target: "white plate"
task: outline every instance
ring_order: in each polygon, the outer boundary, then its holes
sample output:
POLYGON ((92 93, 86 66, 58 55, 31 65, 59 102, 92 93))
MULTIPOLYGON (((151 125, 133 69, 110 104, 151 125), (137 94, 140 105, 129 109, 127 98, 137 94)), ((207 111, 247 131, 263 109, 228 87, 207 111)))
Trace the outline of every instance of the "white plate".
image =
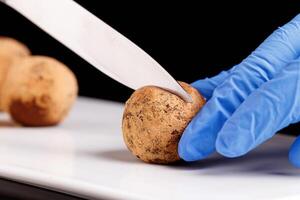
POLYGON ((208 200, 213 199, 228 199, 232 200, 249 199, 300 199, 300 171, 290 166, 287 159, 288 149, 294 138, 285 136, 277 136, 247 156, 237 159, 226 159, 216 155, 206 160, 191 164, 180 164, 173 166, 152 165, 141 162, 131 155, 124 145, 120 128, 123 108, 123 104, 84 98, 80 98, 76 104, 69 118, 60 126, 51 128, 29 128, 17 127, 9 123, 7 115, 0 115, 0 177, 46 188, 87 198, 98 199, 200 199, 208 200))

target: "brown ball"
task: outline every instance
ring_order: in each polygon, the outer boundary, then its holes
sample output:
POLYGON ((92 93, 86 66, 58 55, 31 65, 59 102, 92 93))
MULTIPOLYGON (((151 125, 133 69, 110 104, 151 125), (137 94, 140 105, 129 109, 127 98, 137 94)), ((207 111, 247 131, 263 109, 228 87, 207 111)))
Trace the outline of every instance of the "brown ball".
POLYGON ((53 58, 42 56, 30 56, 16 61, 11 67, 7 75, 6 81, 4 82, 2 94, 0 103, 2 108, 9 112, 12 118, 23 125, 28 126, 48 126, 57 124, 62 121, 69 111, 77 96, 78 88, 76 78, 72 72, 63 64, 53 58))
POLYGON ((1 96, 1 91, 3 83, 5 80, 5 78, 7 74, 9 67, 16 58, 14 56, 7 54, 1 54, 0 52, 0 94, 1 96))
MULTIPOLYGON (((9 69, 9 68, 16 59, 22 58, 30 55, 30 50, 23 44, 12 38, 6 37, 0 37, 0 97, 1 95, 2 87, 4 80, 5 82, 6 75, 9 69)), ((2 110, 1 108, 0 106, 0 110, 2 110)))
POLYGON ((27 46, 20 42, 12 38, 0 36, 0 54, 7 54, 18 57, 23 57, 27 56, 31 54, 30 51, 27 46))
POLYGON ((146 162, 152 163, 167 164, 180 160, 177 149, 179 140, 184 130, 193 117, 201 108, 205 103, 205 99, 200 95, 198 91, 186 83, 180 82, 180 84, 191 96, 193 100, 190 104, 179 97, 167 91, 157 87, 149 86, 138 89, 133 93, 126 103, 123 118, 122 127, 124 140, 129 150, 140 159, 146 162))

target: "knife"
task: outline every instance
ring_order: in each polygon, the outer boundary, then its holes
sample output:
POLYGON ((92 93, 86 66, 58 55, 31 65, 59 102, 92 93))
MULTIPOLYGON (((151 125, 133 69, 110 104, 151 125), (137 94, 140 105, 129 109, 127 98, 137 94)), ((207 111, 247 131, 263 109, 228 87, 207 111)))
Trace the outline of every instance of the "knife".
POLYGON ((191 102, 191 97, 165 69, 157 62, 140 48, 128 39, 122 35, 91 13, 72 0, 0 0, 27 18, 43 30, 77 54, 96 68, 117 81, 135 90, 141 87, 148 85, 157 86, 167 90, 181 97, 187 102, 191 102))

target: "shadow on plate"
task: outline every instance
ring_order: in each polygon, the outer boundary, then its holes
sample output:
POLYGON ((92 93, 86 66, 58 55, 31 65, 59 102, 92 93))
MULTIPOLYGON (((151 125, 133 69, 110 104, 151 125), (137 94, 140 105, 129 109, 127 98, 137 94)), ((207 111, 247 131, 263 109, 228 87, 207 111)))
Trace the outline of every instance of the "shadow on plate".
POLYGON ((258 174, 280 176, 285 176, 300 177, 300 169, 295 168, 289 163, 288 158, 288 147, 284 148, 283 147, 275 149, 269 149, 262 151, 256 151, 242 157, 236 158, 226 158, 216 154, 204 160, 193 162, 187 163, 182 161, 172 166, 167 166, 167 167, 184 170, 199 170, 207 174, 221 175, 238 174, 258 174))
POLYGON ((111 150, 99 152, 96 153, 96 156, 100 156, 106 159, 114 161, 130 163, 136 163, 141 162, 131 154, 128 150, 124 149, 118 149, 116 150, 111 150))
MULTIPOLYGON (((218 175, 223 176, 238 174, 243 175, 259 174, 263 175, 278 176, 300 177, 300 169, 296 169, 289 163, 288 158, 288 147, 282 148, 283 147, 275 149, 267 149, 263 151, 255 151, 245 156, 238 158, 226 158, 216 154, 207 159, 195 162, 188 162, 181 161, 172 165, 161 165, 164 167, 173 169, 178 170, 198 170, 200 175, 218 175)), ((106 159, 126 163, 136 163, 141 162, 131 154, 128 150, 124 149, 117 149, 113 150, 100 152, 94 155, 100 156, 106 159)))
POLYGON ((19 125, 12 120, 0 120, 0 128, 9 127, 18 127, 21 125, 19 125))

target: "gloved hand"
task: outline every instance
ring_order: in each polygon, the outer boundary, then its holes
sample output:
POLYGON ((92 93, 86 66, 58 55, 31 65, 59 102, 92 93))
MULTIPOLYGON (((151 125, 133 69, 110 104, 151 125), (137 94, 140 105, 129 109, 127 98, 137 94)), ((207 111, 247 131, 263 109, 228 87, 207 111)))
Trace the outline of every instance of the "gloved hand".
MULTIPOLYGON (((247 58, 227 72, 223 72, 213 78, 196 81, 192 85, 200 91, 208 100, 206 104, 191 122, 186 129, 179 143, 179 154, 181 158, 187 161, 193 161, 205 158, 216 150, 221 154, 227 157, 237 157, 245 154, 273 136, 277 131, 289 125, 300 121, 300 14, 290 22, 277 30, 270 36, 253 52, 247 58)), ((300 138, 298 138, 291 147, 289 155, 290 160, 295 166, 300 167, 300 138)))

